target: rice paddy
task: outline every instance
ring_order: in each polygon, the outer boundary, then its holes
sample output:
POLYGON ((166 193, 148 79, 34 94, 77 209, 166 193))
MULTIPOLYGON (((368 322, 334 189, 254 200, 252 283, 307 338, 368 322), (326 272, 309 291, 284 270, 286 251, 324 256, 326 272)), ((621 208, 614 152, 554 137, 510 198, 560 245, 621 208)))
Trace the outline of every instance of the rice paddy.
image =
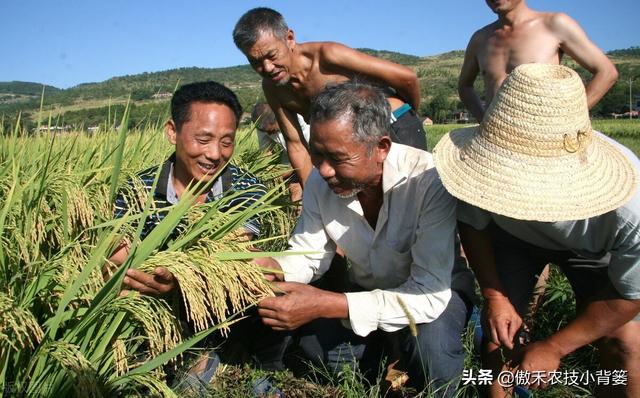
MULTIPOLYGON (((113 221, 112 202, 116 191, 132 174, 164 160, 171 151, 160 126, 151 125, 132 131, 111 129, 96 135, 74 132, 57 135, 32 135, 20 130, 1 131, 0 162, 0 386, 7 396, 19 396, 177 396, 166 380, 166 366, 179 366, 180 355, 217 330, 225 330, 239 312, 272 293, 259 268, 246 260, 255 255, 233 232, 249 218, 258 215, 263 221, 263 240, 254 243, 266 252, 282 250, 295 221, 285 184, 279 178, 283 168, 277 165, 277 156, 260 153, 252 129, 244 126, 238 133, 234 162, 262 178, 270 190, 257 204, 241 212, 222 213, 216 210, 225 203, 190 206, 195 197, 187 195, 143 241, 137 240, 140 216, 130 215, 113 221), (166 265, 178 278, 183 294, 183 303, 136 295, 119 296, 122 278, 129 267, 147 270, 166 265), (112 250, 123 239, 131 239, 132 253, 122 267, 105 283, 101 269, 112 250), (182 308, 199 333, 186 338, 175 314, 182 308), (170 233, 182 218, 187 220, 183 233, 171 240, 170 233)), ((555 273, 546 294, 548 317, 535 326, 546 335, 570 318, 571 293, 561 276, 555 273)), ((593 126, 640 153, 640 124, 638 120, 595 120, 593 126)), ((378 390, 364 386, 362 379, 352 375, 351 382, 306 386, 312 396, 363 396, 378 390)), ((593 350, 585 350, 567 359, 571 366, 593 367, 593 350)), ((460 125, 439 125, 427 127, 430 149, 444 133, 460 125)), ((480 366, 469 341, 467 367, 480 366)), ((153 211, 141 197, 143 217, 153 211)), ((569 395, 588 395, 588 391, 568 390, 569 395)), ((475 390, 468 389, 460 394, 473 396, 475 390)), ((218 383, 229 383, 223 372, 218 383)), ((212 395, 221 387, 213 383, 212 395)))

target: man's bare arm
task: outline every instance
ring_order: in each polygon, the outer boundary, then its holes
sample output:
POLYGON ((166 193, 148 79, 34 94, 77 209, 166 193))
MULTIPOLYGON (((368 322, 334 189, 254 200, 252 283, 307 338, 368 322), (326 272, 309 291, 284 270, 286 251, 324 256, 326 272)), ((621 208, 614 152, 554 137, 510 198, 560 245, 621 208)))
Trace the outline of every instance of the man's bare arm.
POLYGON ((600 338, 613 332, 633 319, 640 312, 640 300, 631 300, 622 298, 609 283, 599 297, 587 304, 577 317, 565 327, 546 339, 526 346, 514 362, 522 371, 541 371, 550 372, 556 370, 559 365, 561 358, 581 347, 593 342, 600 338))
POLYGON ((329 42, 322 44, 320 62, 322 66, 334 70, 361 75, 372 81, 388 86, 394 89, 398 95, 411 105, 414 109, 418 109, 420 102, 420 89, 418 79, 416 73, 412 69, 402 65, 368 55, 338 43, 329 42))
POLYGON ((302 139, 302 129, 298 121, 296 113, 284 108, 281 104, 274 92, 274 88, 269 83, 263 82, 263 89, 266 99, 274 113, 281 131, 286 141, 288 156, 291 164, 298 174, 302 186, 304 186, 309 175, 312 169, 311 159, 307 149, 302 139))
POLYGON ((477 50, 478 42, 480 39, 477 31, 469 41, 465 54, 463 63, 459 77, 458 84, 458 92, 461 101, 478 122, 482 121, 485 110, 479 97, 474 88, 474 83, 479 73, 479 65, 477 59, 477 50))
POLYGON ((615 83, 618 77, 618 73, 614 65, 604 53, 590 40, 582 29, 575 20, 563 13, 552 14, 549 20, 550 29, 557 35, 560 41, 561 49, 583 67, 592 73, 593 77, 586 86, 587 102, 590 109, 600 100, 615 83))
POLYGON ((124 239, 118 246, 115 250, 109 259, 114 265, 119 266, 125 261, 128 256, 130 248, 130 243, 124 239))
POLYGON ((506 295, 504 288, 498 276, 495 264, 495 257, 490 235, 485 231, 478 231, 471 226, 462 222, 458 222, 458 231, 466 256, 480 286, 481 292, 485 300, 485 305, 483 309, 483 313, 491 340, 497 346, 503 345, 512 350, 515 336, 522 324, 522 320, 506 295))

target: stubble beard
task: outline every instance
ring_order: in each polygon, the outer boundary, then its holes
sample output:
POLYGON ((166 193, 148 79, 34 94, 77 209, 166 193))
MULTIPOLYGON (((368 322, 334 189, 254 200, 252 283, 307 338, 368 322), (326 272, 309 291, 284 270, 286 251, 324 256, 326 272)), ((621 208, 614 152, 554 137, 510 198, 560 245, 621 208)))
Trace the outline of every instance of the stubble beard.
POLYGON ((335 194, 339 197, 343 199, 349 199, 354 197, 364 190, 366 188, 365 184, 357 184, 348 192, 339 194, 335 194))

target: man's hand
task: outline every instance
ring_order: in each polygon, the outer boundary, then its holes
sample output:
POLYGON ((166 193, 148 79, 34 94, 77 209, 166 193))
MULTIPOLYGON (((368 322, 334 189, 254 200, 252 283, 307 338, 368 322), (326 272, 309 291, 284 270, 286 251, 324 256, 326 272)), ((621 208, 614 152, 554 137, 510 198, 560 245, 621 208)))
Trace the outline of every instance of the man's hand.
POLYGON ((263 268, 276 271, 272 273, 265 272, 264 277, 269 281, 284 281, 284 274, 278 262, 272 258, 268 257, 260 257, 254 259, 254 263, 263 268))
POLYGON ((511 350, 514 346, 514 339, 523 322, 521 318, 507 297, 503 297, 487 298, 483 311, 483 327, 486 333, 490 331, 491 342, 499 346, 504 346, 511 350))
MULTIPOLYGON (((173 274, 166 267, 157 267, 152 274, 148 274, 139 270, 133 269, 128 270, 123 280, 123 283, 126 288, 137 291, 140 293, 148 295, 157 296, 163 295, 172 292, 177 286, 177 282, 173 274)), ((120 295, 125 295, 130 292, 127 290, 123 290, 120 295)))
POLYGON ((315 319, 323 317, 328 318, 348 318, 348 308, 345 294, 328 292, 309 285, 293 282, 275 282, 274 291, 284 293, 276 297, 270 297, 262 300, 258 305, 258 313, 262 318, 264 324, 269 326, 276 330, 293 330, 315 319))
POLYGON ((515 368, 514 371, 519 370, 532 374, 532 372, 540 371, 543 372, 544 383, 540 382, 527 386, 532 389, 541 388, 546 388, 549 376, 551 372, 556 371, 559 367, 562 356, 561 349, 549 341, 544 340, 529 344, 515 353, 510 365, 515 368))

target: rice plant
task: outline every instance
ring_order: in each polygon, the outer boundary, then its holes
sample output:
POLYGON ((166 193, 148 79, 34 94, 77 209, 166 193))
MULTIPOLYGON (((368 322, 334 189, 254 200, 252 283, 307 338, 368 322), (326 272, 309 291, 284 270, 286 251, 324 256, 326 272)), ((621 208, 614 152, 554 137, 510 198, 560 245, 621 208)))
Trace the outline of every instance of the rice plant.
MULTIPOLYGON (((218 209, 231 198, 208 204, 192 206, 196 196, 188 191, 155 229, 141 242, 136 234, 138 222, 154 210, 145 206, 141 214, 130 214, 118 220, 112 220, 112 203, 116 190, 136 172, 163 161, 171 151, 158 125, 148 125, 134 131, 126 131, 126 111, 119 129, 96 135, 75 132, 62 135, 31 135, 17 127, 11 132, 0 131, 3 137, 0 147, 0 343, 0 388, 9 396, 75 396, 90 397, 122 395, 176 396, 167 384, 163 367, 214 331, 227 328, 239 312, 272 293, 259 268, 247 261, 257 254, 249 252, 249 243, 240 241, 234 233, 247 219, 256 216, 264 218, 266 227, 281 237, 288 235, 291 225, 285 216, 285 188, 277 176, 276 157, 245 158, 246 165, 267 183, 271 190, 250 208, 222 213, 218 209), (198 333, 185 340, 176 315, 181 303, 135 294, 119 295, 121 283, 127 268, 150 269, 167 265, 179 281, 185 314, 198 333), (129 259, 105 282, 101 268, 117 244, 126 237, 132 241, 129 259), (171 233, 181 221, 185 224, 177 238, 171 238, 171 233)), ((250 131, 241 132, 235 149, 240 160, 245 149, 251 150, 250 131)))

